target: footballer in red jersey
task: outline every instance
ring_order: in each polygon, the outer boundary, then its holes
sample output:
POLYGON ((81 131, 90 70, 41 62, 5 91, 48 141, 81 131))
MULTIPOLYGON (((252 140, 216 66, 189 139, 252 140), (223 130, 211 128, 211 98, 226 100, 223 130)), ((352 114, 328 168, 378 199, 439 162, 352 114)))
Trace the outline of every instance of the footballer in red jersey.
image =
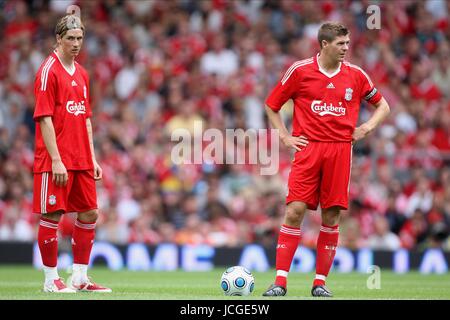
POLYGON ((367 74, 359 67, 344 60, 349 47, 350 38, 348 29, 340 23, 324 23, 319 30, 318 39, 321 50, 316 56, 293 63, 286 71, 266 100, 266 112, 273 127, 279 130, 280 138, 286 147, 296 149, 288 182, 287 204, 284 221, 280 229, 276 254, 276 280, 263 295, 268 296, 281 296, 287 293, 287 278, 291 263, 301 237, 300 227, 307 209, 315 210, 320 203, 322 224, 317 242, 316 273, 311 292, 312 296, 331 297, 332 293, 325 285, 325 281, 333 262, 338 242, 340 209, 347 209, 353 143, 365 137, 372 131, 386 118, 390 111, 389 105, 378 91, 367 74), (293 99, 293 134, 288 132, 278 112, 289 99, 293 99), (356 128, 361 101, 366 101, 374 106, 376 110, 368 121, 356 128))
POLYGON ((43 63, 36 74, 35 83, 35 104, 34 118, 36 122, 33 199, 33 211, 41 215, 38 232, 38 243, 42 259, 45 279, 43 288, 44 292, 74 293, 78 291, 103 292, 111 292, 111 289, 99 285, 91 281, 87 275, 87 269, 95 236, 95 225, 98 216, 95 181, 102 178, 102 171, 95 157, 92 134, 91 111, 89 101, 89 77, 85 69, 74 60, 83 45, 84 27, 78 15, 69 14, 59 20, 55 31, 57 43, 56 49, 43 63), (72 236, 73 272, 67 286, 59 276, 57 269, 58 239, 56 234, 61 215, 67 212, 78 212, 72 236))

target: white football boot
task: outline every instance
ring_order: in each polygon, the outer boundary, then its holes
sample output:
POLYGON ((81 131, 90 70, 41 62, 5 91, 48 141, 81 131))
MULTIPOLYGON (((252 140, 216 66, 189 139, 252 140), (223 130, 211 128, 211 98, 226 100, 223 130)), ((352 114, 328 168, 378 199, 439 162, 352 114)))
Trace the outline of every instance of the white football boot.
POLYGON ((73 289, 66 286, 62 278, 58 278, 51 281, 47 282, 44 283, 43 291, 45 292, 58 293, 76 293, 77 291, 73 289))
POLYGON ((88 279, 79 283, 75 283, 73 275, 68 280, 68 287, 79 292, 92 292, 107 293, 111 293, 112 291, 111 289, 100 285, 91 281, 90 277, 86 278, 88 279))

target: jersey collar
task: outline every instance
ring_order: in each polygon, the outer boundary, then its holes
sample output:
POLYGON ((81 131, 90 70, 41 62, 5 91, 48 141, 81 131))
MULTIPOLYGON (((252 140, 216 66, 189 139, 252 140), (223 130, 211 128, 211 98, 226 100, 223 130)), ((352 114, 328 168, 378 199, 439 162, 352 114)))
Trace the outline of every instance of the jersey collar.
POLYGON ((75 61, 73 64, 71 69, 67 68, 61 60, 56 50, 54 50, 54 53, 58 59, 61 65, 70 76, 73 76, 76 70, 75 61))
POLYGON ((338 74, 340 72, 342 63, 340 61, 338 67, 333 73, 329 73, 323 69, 320 65, 318 60, 320 53, 317 53, 316 58, 316 63, 320 72, 327 76, 329 78, 331 78, 338 74))

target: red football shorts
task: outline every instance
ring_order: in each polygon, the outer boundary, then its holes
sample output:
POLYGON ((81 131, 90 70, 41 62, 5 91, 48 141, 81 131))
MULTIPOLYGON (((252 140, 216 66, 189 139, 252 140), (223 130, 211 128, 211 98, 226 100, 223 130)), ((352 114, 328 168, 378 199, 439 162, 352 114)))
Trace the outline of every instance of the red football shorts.
POLYGON ((96 187, 94 177, 93 170, 87 170, 83 171, 68 171, 68 181, 66 186, 62 187, 56 186, 52 181, 52 172, 34 173, 33 202, 33 212, 38 213, 51 213, 60 210, 67 212, 85 212, 97 208, 97 204, 96 187))
POLYGON ((338 206, 344 209, 348 209, 348 199, 352 152, 352 144, 349 142, 314 142, 310 141, 308 145, 295 153, 295 157, 293 161, 288 183, 289 192, 286 199, 286 204, 295 201, 301 201, 307 204, 309 210, 316 210, 320 201, 321 208, 328 208, 334 206, 338 206))

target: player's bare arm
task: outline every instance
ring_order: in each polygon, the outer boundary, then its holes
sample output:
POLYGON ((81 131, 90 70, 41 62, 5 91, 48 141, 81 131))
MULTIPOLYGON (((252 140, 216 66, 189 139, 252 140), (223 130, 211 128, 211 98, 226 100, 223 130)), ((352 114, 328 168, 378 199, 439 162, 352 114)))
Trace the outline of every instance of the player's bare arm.
POLYGON ((279 130, 280 139, 287 148, 293 148, 298 151, 301 151, 301 148, 307 146, 308 142, 307 137, 303 136, 295 137, 291 135, 288 131, 281 118, 280 113, 276 112, 266 105, 265 107, 266 113, 268 117, 270 122, 274 128, 279 130))
POLYGON ((354 130, 353 135, 352 133, 353 143, 364 138, 374 130, 379 124, 383 122, 390 112, 390 108, 386 100, 383 97, 380 101, 375 104, 376 110, 368 121, 362 124, 354 130))
POLYGON ((86 126, 88 134, 90 147, 93 162, 94 166, 94 179, 97 180, 101 180, 102 178, 102 170, 96 159, 94 147, 93 143, 92 126, 90 119, 91 118, 87 118, 86 121, 86 126))
POLYGON ((42 133, 42 135, 46 148, 50 155, 52 162, 52 181, 58 186, 66 186, 68 179, 68 174, 66 168, 63 163, 57 146, 55 132, 51 116, 45 116, 47 117, 42 117, 39 121, 40 128, 42 133))

